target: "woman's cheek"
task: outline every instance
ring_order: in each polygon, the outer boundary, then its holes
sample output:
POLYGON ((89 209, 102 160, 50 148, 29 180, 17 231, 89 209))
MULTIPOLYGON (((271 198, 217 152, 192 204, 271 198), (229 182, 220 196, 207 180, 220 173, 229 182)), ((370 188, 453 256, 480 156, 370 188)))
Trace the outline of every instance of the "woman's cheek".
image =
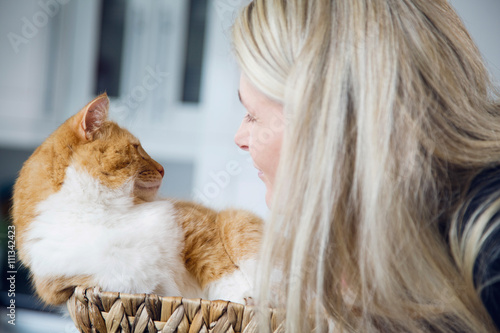
POLYGON ((259 143, 257 139, 257 131, 254 129, 252 129, 250 133, 249 144, 249 151, 252 158, 255 163, 258 161, 256 161, 258 158, 258 153, 261 148, 259 147, 259 143))
POLYGON ((275 138, 275 134, 270 128, 259 125, 261 124, 256 124, 255 126, 254 124, 253 142, 255 149, 259 152, 264 152, 269 149, 273 142, 275 138))

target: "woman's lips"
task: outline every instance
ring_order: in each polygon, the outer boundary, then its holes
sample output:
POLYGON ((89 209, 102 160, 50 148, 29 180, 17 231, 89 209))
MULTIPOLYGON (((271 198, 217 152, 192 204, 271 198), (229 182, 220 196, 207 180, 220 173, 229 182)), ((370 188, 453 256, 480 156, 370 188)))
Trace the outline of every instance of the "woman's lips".
POLYGON ((261 170, 254 165, 255 168, 257 169, 259 178, 263 178, 261 177, 265 174, 261 171, 263 170, 261 170))

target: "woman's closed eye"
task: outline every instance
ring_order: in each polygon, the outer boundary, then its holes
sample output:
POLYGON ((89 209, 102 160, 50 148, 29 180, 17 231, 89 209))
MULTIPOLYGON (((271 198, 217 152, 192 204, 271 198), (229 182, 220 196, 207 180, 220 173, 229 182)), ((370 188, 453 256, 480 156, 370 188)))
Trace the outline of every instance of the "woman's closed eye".
POLYGON ((256 121, 256 118, 252 115, 249 113, 248 112, 245 116, 245 119, 246 121, 251 123, 256 121))

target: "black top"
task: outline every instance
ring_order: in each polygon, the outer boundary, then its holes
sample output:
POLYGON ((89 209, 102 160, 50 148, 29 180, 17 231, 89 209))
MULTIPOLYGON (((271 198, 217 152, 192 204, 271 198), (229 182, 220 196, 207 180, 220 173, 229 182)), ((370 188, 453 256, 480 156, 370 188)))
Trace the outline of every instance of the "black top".
MULTIPOLYGON (((500 211, 497 211, 492 217, 489 222, 488 228, 492 228, 492 233, 488 237, 480 250, 474 266, 474 280, 477 288, 481 288, 480 296, 482 301, 498 329, 500 329, 500 211)), ((469 203, 465 211, 464 218, 465 223, 474 223, 474 219, 475 214, 483 212, 496 201, 500 200, 500 166, 494 168, 488 169, 479 174, 473 181, 469 193, 469 203)))

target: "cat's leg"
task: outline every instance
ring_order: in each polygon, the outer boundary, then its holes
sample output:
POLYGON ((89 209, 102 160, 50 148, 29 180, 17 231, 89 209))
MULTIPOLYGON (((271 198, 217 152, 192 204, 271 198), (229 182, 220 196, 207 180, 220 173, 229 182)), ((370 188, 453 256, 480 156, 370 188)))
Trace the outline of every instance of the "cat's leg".
POLYGON ((245 210, 231 209, 227 209, 218 213, 216 219, 217 229, 220 235, 221 241, 225 249, 227 254, 231 257, 233 262, 236 262, 245 259, 255 258, 260 249, 263 230, 263 220, 254 214, 245 210))
POLYGON ((263 221, 253 214, 242 210, 226 210, 218 213, 208 208, 189 202, 179 202, 174 203, 179 220, 185 232, 185 243, 184 256, 187 269, 198 281, 207 294, 208 299, 221 299, 244 303, 244 299, 253 294, 252 290, 254 274, 254 268, 240 269, 244 266, 255 267, 255 260, 259 251, 263 221))
POLYGON ((220 233, 222 242, 228 254, 237 267, 236 271, 230 274, 225 275, 221 280, 213 281, 208 287, 210 299, 221 298, 248 305, 254 295, 254 284, 257 262, 257 258, 261 243, 262 236, 263 222, 259 217, 247 211, 232 209, 228 209, 218 213, 217 220, 217 227, 220 233))
POLYGON ((217 213, 209 208, 190 202, 184 201, 173 201, 176 212, 177 221, 182 226, 184 234, 184 242, 183 257, 187 271, 195 278, 199 285, 203 288, 209 283, 218 279, 224 275, 237 269, 237 267, 228 255, 222 242, 216 221, 217 217, 217 213))
POLYGON ((47 277, 43 277, 33 276, 33 280, 36 290, 37 295, 46 303, 52 305, 59 305, 65 303, 71 296, 76 286, 80 286, 89 287, 94 285, 91 278, 86 276, 64 277, 57 277, 53 276, 47 277))

